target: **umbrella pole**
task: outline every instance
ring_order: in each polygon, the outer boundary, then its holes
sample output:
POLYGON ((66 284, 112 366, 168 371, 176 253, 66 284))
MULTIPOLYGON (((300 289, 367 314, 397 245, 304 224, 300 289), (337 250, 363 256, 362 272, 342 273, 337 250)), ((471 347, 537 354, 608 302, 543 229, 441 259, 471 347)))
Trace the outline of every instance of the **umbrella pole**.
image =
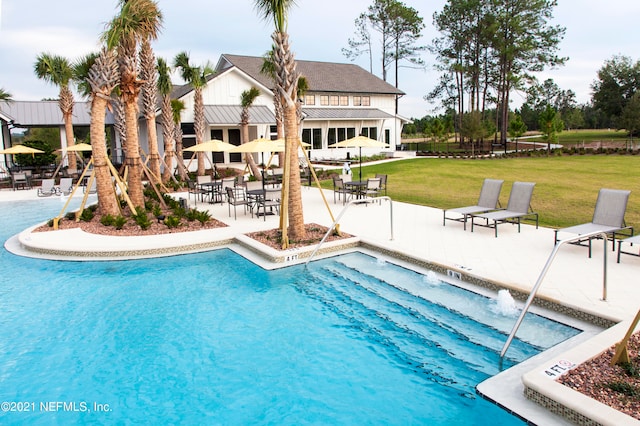
POLYGON ((361 146, 359 149, 359 181, 362 181, 362 163, 361 146))

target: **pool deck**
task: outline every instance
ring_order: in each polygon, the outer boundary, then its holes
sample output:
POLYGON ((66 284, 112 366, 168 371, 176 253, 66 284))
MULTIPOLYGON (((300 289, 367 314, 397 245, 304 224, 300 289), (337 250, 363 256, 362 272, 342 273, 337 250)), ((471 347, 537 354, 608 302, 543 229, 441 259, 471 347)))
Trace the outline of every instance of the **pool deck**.
MULTIPOLYGON (((523 379, 527 389, 540 394, 538 399, 562 400, 561 405, 602 424, 636 424, 640 423, 579 395, 545 376, 545 372, 559 360, 579 363, 596 355, 621 339, 624 335, 631 320, 640 308, 640 257, 623 255, 619 264, 609 242, 607 256, 607 298, 603 301, 603 241, 593 241, 593 257, 588 259, 587 248, 568 245, 562 247, 548 271, 538 293, 539 298, 619 324, 603 333, 594 331, 588 336, 528 361, 525 365, 501 374, 478 386, 483 394, 536 424, 569 424, 562 418, 551 413, 523 397, 523 379), (506 393, 504 383, 513 385, 506 393)), ((516 225, 501 224, 497 239, 492 229, 476 227, 472 233, 469 226, 464 231, 461 223, 450 221, 443 227, 442 210, 397 202, 383 201, 379 204, 351 205, 340 219, 340 229, 357 237, 360 244, 384 249, 394 255, 435 265, 463 274, 463 280, 470 278, 495 283, 500 287, 527 294, 537 281, 554 247, 554 233, 552 229, 523 224, 519 233, 516 225), (394 226, 391 240, 391 222, 394 226)), ((245 215, 239 206, 237 220, 229 216, 227 204, 197 203, 197 207, 209 209, 213 217, 226 223, 229 227, 189 233, 134 237, 109 237, 88 235, 76 230, 41 233, 24 232, 8 241, 5 246, 15 253, 55 259, 89 260, 169 254, 173 251, 181 253, 208 249, 235 241, 237 237, 248 232, 278 228, 278 216, 267 216, 265 220, 245 215)), ((333 221, 317 188, 302 187, 305 222, 330 226, 333 221)), ((35 189, 18 191, 0 190, 0 201, 38 199, 35 189)), ((324 190, 324 194, 334 218, 342 212, 342 202, 334 203, 333 192, 324 190)), ((283 265, 305 260, 296 250, 289 250, 277 262, 283 265)), ((187 193, 176 195, 187 199, 187 193)))

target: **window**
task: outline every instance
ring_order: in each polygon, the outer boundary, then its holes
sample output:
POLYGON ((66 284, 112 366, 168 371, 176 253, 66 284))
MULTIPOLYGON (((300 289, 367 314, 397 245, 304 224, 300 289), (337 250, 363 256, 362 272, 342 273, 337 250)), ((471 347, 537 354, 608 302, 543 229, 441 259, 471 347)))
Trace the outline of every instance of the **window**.
POLYGON ((302 134, 302 141, 311 144, 311 149, 322 149, 322 132, 320 128, 314 128, 312 129, 303 129, 302 134))
POLYGON ((305 95, 304 100, 304 104, 307 105, 315 105, 315 95, 305 95))
MULTIPOLYGON (((181 123, 181 129, 183 134, 183 138, 182 142, 183 144, 183 148, 187 148, 195 145, 196 141, 195 132, 193 123, 181 123)), ((195 153, 188 151, 184 151, 183 156, 185 159, 189 159, 193 157, 195 153)))
POLYGON ((339 99, 340 106, 348 106, 349 104, 349 97, 347 96, 340 96, 339 99))
POLYGON ((361 105, 364 106, 370 106, 370 97, 368 96, 363 96, 361 105))
POLYGON ((353 105, 356 106, 361 106, 362 101, 362 97, 360 96, 354 96, 353 99, 353 105))
POLYGON ((363 127, 361 131, 361 135, 366 136, 372 139, 377 140, 377 128, 375 127, 363 127))
POLYGON ((329 144, 336 143, 350 138, 355 137, 356 132, 356 128, 329 128, 329 134, 328 132, 329 140, 329 144))
POLYGON ((330 100, 330 105, 333 106, 338 106, 339 104, 339 96, 335 95, 331 95, 330 100))
POLYGON ((320 105, 323 106, 328 106, 329 104, 329 96, 327 95, 321 95, 320 98, 320 105))

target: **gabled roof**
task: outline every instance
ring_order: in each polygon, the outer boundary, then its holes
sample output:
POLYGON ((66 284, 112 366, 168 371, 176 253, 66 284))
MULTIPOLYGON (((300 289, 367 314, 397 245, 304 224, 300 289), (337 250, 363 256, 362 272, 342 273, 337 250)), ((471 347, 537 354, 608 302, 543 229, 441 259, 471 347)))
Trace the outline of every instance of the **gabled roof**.
MULTIPOLYGON (((336 92, 349 93, 405 95, 402 91, 358 66, 354 64, 350 64, 310 61, 296 60, 297 71, 307 79, 310 91, 317 92, 336 92)), ((241 70, 262 84, 267 87, 273 87, 273 82, 271 78, 260 73, 264 58, 226 54, 220 57, 216 69, 219 73, 234 66, 241 70)))
MULTIPOLYGON (((41 127, 56 127, 64 123, 61 111, 57 101, 14 101, 7 103, 0 103, 0 112, 11 117, 16 126, 41 127)), ((91 104, 88 102, 76 102, 73 109, 73 126, 89 126, 91 121, 90 110, 91 104)), ((108 112, 105 120, 105 124, 114 124, 112 113, 108 112)))

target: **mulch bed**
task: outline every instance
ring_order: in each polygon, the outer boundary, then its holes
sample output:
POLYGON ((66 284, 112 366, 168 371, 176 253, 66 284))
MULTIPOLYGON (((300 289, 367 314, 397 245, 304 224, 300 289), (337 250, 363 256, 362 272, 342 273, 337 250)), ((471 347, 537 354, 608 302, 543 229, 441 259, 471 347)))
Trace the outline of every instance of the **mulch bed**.
MULTIPOLYGON (((309 224, 305 224, 306 236, 304 240, 297 241, 289 239, 289 248, 298 248, 315 245, 319 243, 330 228, 313 223, 309 224)), ((282 250, 281 239, 281 231, 278 229, 270 229, 272 230, 260 231, 246 234, 247 236, 272 248, 278 250, 282 250)), ((352 235, 344 233, 338 235, 334 232, 327 237, 326 242, 339 240, 353 237, 352 235)))
POLYGON ((559 382, 591 398, 609 406, 634 418, 640 420, 640 333, 635 333, 629 341, 628 348, 629 357, 631 361, 631 369, 626 369, 619 365, 612 366, 611 361, 615 353, 615 347, 610 348, 598 356, 578 366, 559 378, 559 382), (625 389, 625 393, 610 388, 611 383, 618 389, 625 389), (627 372, 635 368, 635 374, 631 375, 627 372))

